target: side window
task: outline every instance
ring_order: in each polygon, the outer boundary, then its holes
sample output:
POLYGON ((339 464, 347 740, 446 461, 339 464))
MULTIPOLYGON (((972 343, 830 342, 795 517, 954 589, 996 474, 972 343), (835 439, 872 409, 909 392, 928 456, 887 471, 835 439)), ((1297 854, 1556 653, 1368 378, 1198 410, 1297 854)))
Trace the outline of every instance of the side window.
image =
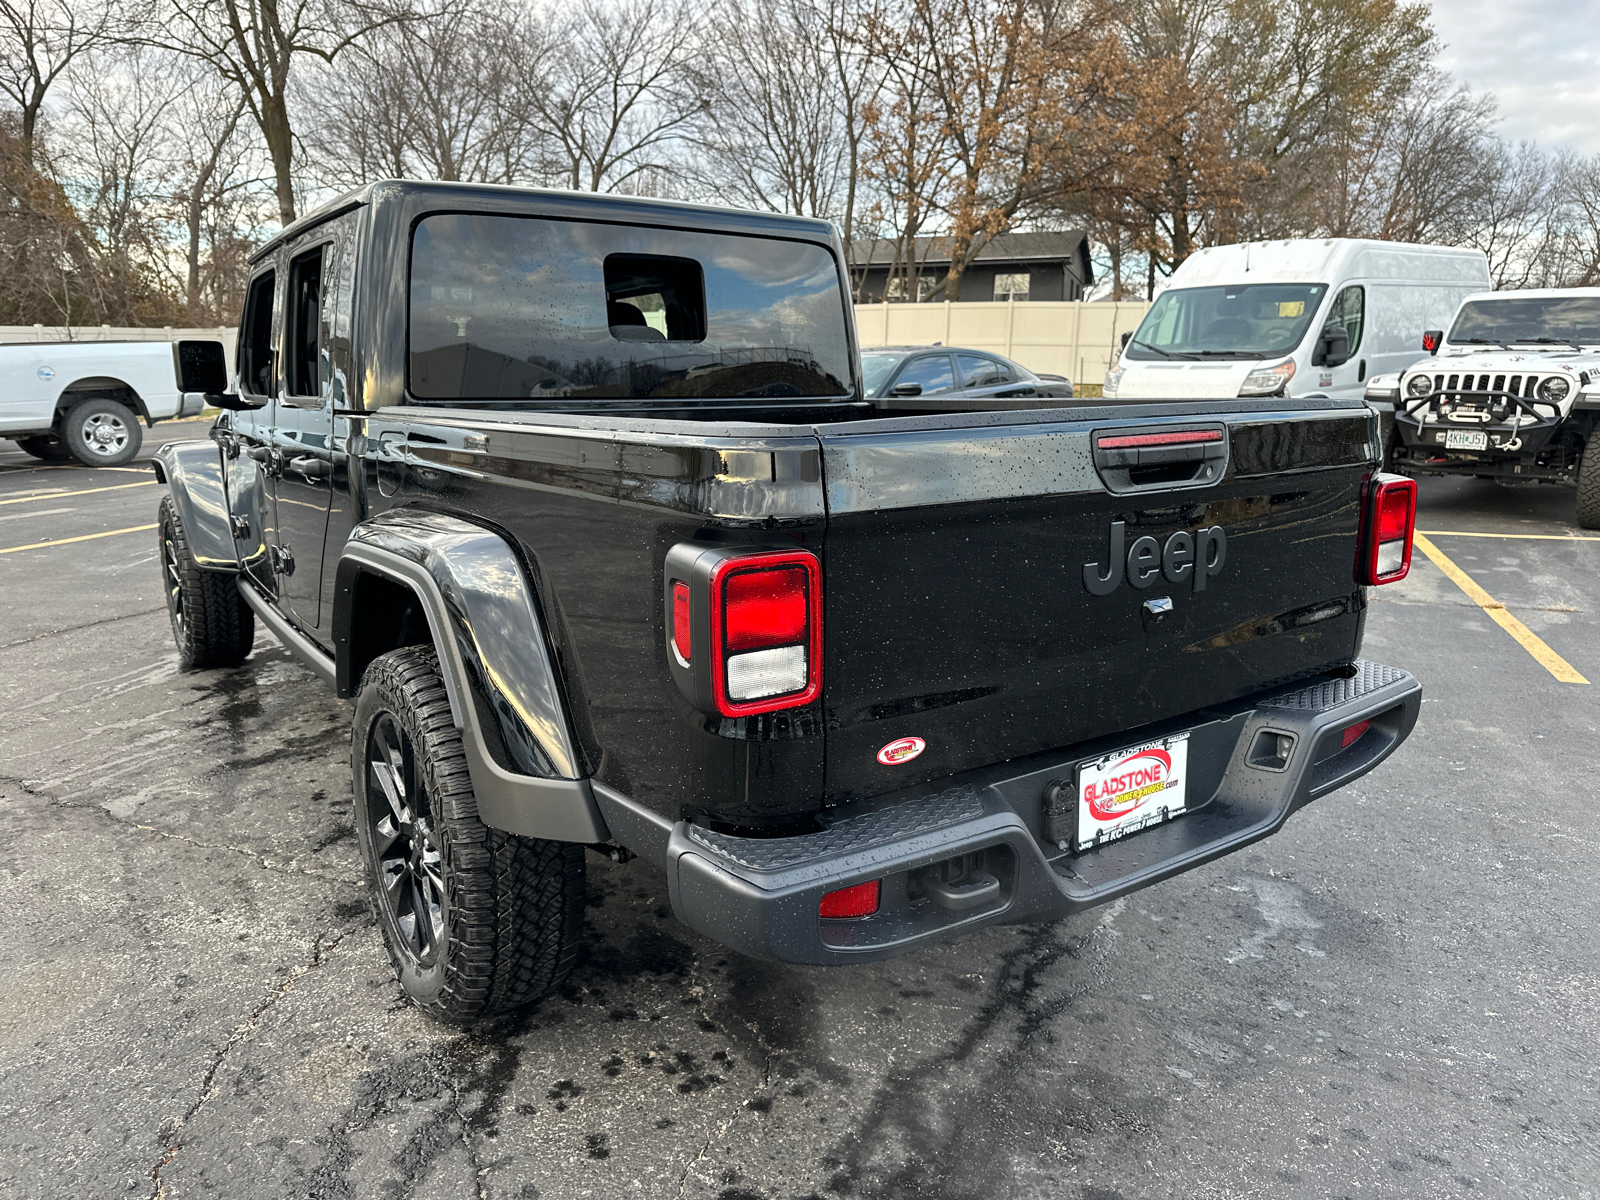
POLYGON ((978 388, 994 386, 1015 382, 1014 372, 1005 364, 993 359, 972 355, 958 355, 957 360, 960 367, 963 388, 978 388))
POLYGON ((269 270, 256 277, 249 285, 242 324, 238 361, 241 388, 254 396, 276 396, 273 368, 272 318, 275 289, 275 272, 269 270))
POLYGON ((321 396, 321 365, 319 347, 322 329, 323 263, 325 247, 319 247, 296 257, 290 264, 287 308, 289 320, 285 339, 287 355, 285 382, 289 395, 301 397, 321 396))
POLYGON ((1353 356, 1361 344, 1364 322, 1364 289, 1359 286, 1351 286, 1342 290, 1336 297, 1330 309, 1327 324, 1339 324, 1345 327, 1349 336, 1349 351, 1353 356))
POLYGON ((902 371, 895 383, 895 387, 915 383, 921 386, 921 395, 933 395, 953 391, 955 386, 950 357, 946 355, 929 355, 913 359, 902 371))
POLYGON ((351 389, 352 358, 351 333, 354 305, 356 254, 356 218, 352 216, 340 220, 335 224, 336 242, 330 249, 333 263, 324 270, 328 293, 323 304, 324 325, 322 339, 325 390, 336 408, 349 406, 352 402, 351 389))
POLYGON ((1000 274, 995 275, 994 301, 1019 300, 1028 300, 1030 292, 1031 274, 1025 272, 1000 274))

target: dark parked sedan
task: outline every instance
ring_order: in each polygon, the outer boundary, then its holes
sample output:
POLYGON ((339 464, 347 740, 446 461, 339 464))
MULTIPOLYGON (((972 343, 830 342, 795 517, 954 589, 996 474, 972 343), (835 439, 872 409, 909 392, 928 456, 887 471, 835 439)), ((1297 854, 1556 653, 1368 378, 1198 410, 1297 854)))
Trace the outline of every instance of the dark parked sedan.
POLYGON ((1062 376, 1038 375, 1002 356, 985 351, 939 346, 903 346, 865 349, 862 354, 863 379, 867 397, 936 397, 942 400, 994 399, 998 400, 1072 398, 1072 384, 1062 376))

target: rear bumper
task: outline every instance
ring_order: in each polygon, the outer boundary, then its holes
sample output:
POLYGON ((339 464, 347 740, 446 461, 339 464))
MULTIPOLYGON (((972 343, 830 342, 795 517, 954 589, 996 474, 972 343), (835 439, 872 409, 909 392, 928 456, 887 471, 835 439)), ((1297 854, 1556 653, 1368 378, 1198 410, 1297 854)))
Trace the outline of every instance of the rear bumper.
MULTIPOLYGON (((1370 771, 1410 735, 1420 707, 1421 687, 1408 672, 1360 661, 1352 677, 1299 684, 1060 754, 1011 763, 828 812, 822 832, 777 839, 738 838, 678 822, 659 844, 629 846, 666 867, 673 910, 690 927, 752 957, 803 963, 840 964, 881 959, 987 926, 1057 919, 1158 882, 1271 835, 1300 807, 1370 771), (1188 730, 1190 811, 1177 819, 1077 855, 1059 848, 1045 793, 1058 780, 1075 808, 1075 765, 1110 750, 1188 730), (820 920, 817 907, 825 892, 881 879, 881 907, 871 917, 820 920), (1289 735, 1294 743, 1286 761, 1255 763, 1264 734, 1289 735), (963 889, 938 882, 951 860, 962 861, 979 884, 963 889), (1372 724, 1352 745, 1341 748, 1342 731, 1366 719, 1372 724)), ((621 810, 622 798, 596 792, 615 835, 654 841, 644 822, 621 810)))

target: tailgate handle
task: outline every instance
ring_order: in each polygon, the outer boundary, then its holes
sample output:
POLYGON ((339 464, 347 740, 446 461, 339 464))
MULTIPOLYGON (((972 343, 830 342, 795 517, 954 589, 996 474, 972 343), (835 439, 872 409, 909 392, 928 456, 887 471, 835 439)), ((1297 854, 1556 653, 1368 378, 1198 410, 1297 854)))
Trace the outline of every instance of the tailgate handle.
POLYGON ((1225 430, 1217 425, 1176 429, 1098 430, 1094 435, 1094 461, 1103 481, 1114 494, 1187 486, 1202 486, 1220 482, 1226 472, 1229 447, 1225 430))

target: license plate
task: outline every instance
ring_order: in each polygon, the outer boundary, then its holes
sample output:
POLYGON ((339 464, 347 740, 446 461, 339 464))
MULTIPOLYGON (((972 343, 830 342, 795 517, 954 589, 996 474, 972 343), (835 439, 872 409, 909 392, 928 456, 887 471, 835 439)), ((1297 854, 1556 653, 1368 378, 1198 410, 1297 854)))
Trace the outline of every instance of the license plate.
POLYGON ((1484 431, 1453 430, 1445 432, 1445 445, 1447 449, 1477 450, 1479 451, 1487 449, 1487 435, 1484 431))
POLYGON ((1078 771, 1078 817, 1075 849, 1086 849, 1177 817, 1186 810, 1187 733, 1118 751, 1079 765, 1078 771))

